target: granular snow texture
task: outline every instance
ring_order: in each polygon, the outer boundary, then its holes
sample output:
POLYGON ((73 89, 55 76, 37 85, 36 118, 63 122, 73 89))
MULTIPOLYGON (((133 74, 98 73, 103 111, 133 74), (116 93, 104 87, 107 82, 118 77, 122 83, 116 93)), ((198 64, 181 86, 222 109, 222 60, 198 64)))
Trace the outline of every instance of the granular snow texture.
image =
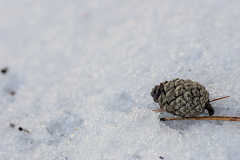
MULTIPOLYGON (((0 159, 25 159, 101 160, 125 159, 134 160, 152 160, 156 159, 176 160, 193 160, 204 159, 215 160, 240 159, 239 145, 240 141, 240 122, 220 121, 160 121, 158 117, 175 116, 165 113, 156 113, 151 110, 159 108, 158 104, 154 103, 150 93, 154 86, 162 82, 176 78, 189 79, 196 81, 205 86, 210 94, 210 99, 230 95, 227 99, 211 102, 217 116, 240 116, 239 92, 240 84, 240 2, 236 0, 178 0, 90 0, 43 0, 39 1, 23 0, 1 0, 0 5, 0 69, 8 68, 7 72, 0 72, 0 139, 0 159)), ((208 115, 206 111, 203 115, 208 115)))

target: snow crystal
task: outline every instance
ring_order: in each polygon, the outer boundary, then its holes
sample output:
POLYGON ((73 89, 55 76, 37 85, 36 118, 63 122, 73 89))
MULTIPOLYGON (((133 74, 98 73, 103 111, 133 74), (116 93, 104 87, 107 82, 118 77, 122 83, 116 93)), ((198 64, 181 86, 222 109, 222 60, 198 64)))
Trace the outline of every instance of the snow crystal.
POLYGON ((0 118, 1 122, 0 131, 0 158, 5 159, 141 159, 240 159, 240 154, 238 148, 240 141, 240 122, 198 121, 172 121, 160 122, 159 117, 173 116, 166 113, 154 113, 151 109, 158 109, 158 104, 154 103, 150 94, 152 88, 159 83, 176 78, 189 79, 196 81, 205 86, 210 94, 210 99, 229 95, 229 98, 211 103, 215 110, 215 115, 234 116, 240 116, 239 96, 240 66, 239 42, 240 36, 240 3, 236 0, 230 1, 199 1, 185 0, 181 1, 143 0, 121 0, 114 1, 102 0, 85 1, 81 0, 39 1, 17 0, 19 1, 0 1, 0 69, 8 68, 6 73, 0 72, 0 118))

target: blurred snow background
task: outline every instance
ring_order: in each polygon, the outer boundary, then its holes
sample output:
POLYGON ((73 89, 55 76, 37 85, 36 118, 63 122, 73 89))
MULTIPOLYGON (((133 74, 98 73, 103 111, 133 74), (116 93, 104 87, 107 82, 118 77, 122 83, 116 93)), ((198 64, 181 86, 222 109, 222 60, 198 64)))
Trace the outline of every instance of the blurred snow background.
MULTIPOLYGON (((158 104, 154 103, 150 95, 152 87, 161 82, 175 78, 189 79, 200 82, 209 90, 211 99, 229 95, 230 98, 211 103, 215 109, 215 115, 240 116, 239 94, 240 86, 240 2, 236 0, 229 1, 225 0, 181 0, 177 1, 153 0, 84 0, 44 0, 40 1, 22 0, 1 0, 0 5, 0 68, 8 67, 8 72, 0 75, 0 139, 0 159, 60 159, 67 160, 84 159, 105 160, 120 159, 143 160, 164 159, 168 160, 181 159, 216 159, 220 160, 240 158, 239 146, 240 142, 240 122, 194 121, 182 121, 160 122, 158 115, 150 110, 158 108, 158 104), (25 130, 20 131, 19 127, 25 130)), ((160 117, 172 116, 164 113, 160 117)))

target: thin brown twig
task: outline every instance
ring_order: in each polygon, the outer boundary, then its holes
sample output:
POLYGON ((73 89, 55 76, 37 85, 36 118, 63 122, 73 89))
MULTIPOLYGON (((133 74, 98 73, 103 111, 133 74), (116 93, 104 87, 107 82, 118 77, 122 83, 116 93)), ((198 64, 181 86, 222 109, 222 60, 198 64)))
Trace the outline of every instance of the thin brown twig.
POLYGON ((230 97, 231 96, 227 96, 219 98, 209 101, 210 102, 211 102, 219 100, 230 97))
POLYGON ((151 110, 153 111, 160 112, 164 112, 165 110, 161 108, 156 110, 151 110))
POLYGON ((175 120, 212 120, 227 121, 240 121, 240 117, 223 116, 222 116, 206 116, 202 117, 198 117, 182 118, 160 118, 160 121, 164 121, 175 120))

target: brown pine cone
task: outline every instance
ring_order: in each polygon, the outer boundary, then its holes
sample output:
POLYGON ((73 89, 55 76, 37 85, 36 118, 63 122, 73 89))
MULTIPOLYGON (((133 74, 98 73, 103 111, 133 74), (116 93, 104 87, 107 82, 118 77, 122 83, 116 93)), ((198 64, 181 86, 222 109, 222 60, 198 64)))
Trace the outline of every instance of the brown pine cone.
POLYGON ((171 81, 167 81, 155 86, 152 90, 151 95, 153 98, 154 102, 159 103, 160 108, 164 109, 166 112, 182 117, 182 118, 187 117, 195 117, 201 114, 206 110, 204 109, 208 110, 210 116, 214 114, 214 110, 212 106, 210 105, 209 100, 209 93, 204 86, 203 86, 197 82, 186 79, 187 80, 180 79, 176 78, 178 79, 174 79, 171 81))

